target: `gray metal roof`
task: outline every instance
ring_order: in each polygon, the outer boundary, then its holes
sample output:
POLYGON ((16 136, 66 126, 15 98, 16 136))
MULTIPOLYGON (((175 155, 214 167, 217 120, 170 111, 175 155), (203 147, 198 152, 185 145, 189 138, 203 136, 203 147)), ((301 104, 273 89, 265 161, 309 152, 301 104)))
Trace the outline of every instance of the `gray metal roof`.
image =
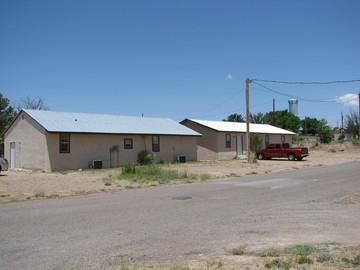
MULTIPOLYGON (((192 119, 188 119, 188 120, 218 131, 225 132, 246 132, 246 123, 240 122, 215 121, 201 120, 192 119)), ((291 135, 295 135, 295 133, 290 131, 266 124, 254 124, 250 123, 250 132, 252 133, 265 134, 276 134, 291 135)))
POLYGON ((116 134, 145 134, 172 135, 199 136, 202 135, 184 126, 169 118, 163 118, 141 117, 114 115, 98 114, 84 113, 62 112, 39 110, 32 110, 26 109, 22 110, 31 117, 49 132, 89 133, 116 134))

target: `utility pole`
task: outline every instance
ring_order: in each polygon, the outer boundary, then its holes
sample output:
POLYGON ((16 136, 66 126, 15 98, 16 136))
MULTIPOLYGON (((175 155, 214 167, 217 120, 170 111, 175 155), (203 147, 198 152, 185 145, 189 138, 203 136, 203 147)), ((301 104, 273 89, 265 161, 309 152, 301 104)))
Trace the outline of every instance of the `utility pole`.
POLYGON ((275 99, 273 99, 273 113, 275 113, 275 99))
POLYGON ((246 78, 246 129, 247 147, 247 162, 249 163, 251 162, 251 158, 250 153, 251 155, 250 148, 250 120, 249 103, 249 85, 251 81, 249 78, 246 78))

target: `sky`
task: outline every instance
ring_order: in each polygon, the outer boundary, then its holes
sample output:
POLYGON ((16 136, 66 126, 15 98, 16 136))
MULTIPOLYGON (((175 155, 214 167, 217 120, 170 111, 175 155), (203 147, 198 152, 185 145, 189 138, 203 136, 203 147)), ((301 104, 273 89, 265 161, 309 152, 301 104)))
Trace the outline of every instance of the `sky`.
POLYGON ((298 115, 302 120, 306 117, 325 119, 331 127, 340 127, 350 112, 359 110, 360 74, 360 1, 356 0, 251 0, 64 0, 0 0, 0 92, 14 106, 27 97, 44 99, 47 106, 54 111, 93 113, 170 118, 179 122, 187 118, 220 121, 235 113, 246 116, 245 79, 250 78, 250 113, 266 113, 275 110, 289 110, 288 99, 298 99, 298 115), (291 84, 295 82, 332 82, 327 84, 291 84))

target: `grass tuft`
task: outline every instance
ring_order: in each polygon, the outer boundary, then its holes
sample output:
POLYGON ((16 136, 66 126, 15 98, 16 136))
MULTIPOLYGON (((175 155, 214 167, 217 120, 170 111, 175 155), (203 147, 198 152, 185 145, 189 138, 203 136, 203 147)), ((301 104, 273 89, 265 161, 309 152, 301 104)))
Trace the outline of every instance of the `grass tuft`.
POLYGON ((245 253, 245 246, 239 246, 241 247, 234 248, 231 250, 231 254, 234 255, 244 255, 245 253))
POLYGON ((37 198, 42 198, 46 197, 46 195, 44 191, 37 191, 34 193, 34 197, 37 198))

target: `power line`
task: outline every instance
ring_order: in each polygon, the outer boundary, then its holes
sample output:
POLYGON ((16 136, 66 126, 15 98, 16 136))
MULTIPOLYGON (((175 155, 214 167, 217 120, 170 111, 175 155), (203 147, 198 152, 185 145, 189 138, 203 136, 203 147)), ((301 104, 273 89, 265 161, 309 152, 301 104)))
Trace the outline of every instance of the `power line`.
POLYGON ((234 97, 238 95, 243 91, 241 90, 237 92, 231 96, 221 102, 217 104, 205 111, 197 115, 197 117, 199 117, 213 110, 223 104, 229 100, 234 98, 234 97))
POLYGON ((289 95, 272 89, 263 85, 252 81, 252 83, 253 83, 269 91, 276 93, 280 95, 286 96, 290 98, 295 98, 299 100, 311 102, 337 102, 333 100, 311 99, 307 98, 306 98, 294 96, 295 95, 289 95))
POLYGON ((251 82, 257 81, 260 82, 264 82, 282 84, 291 84, 310 85, 310 84, 317 85, 323 85, 330 84, 347 83, 351 83, 360 82, 360 79, 350 80, 340 80, 324 82, 297 82, 281 81, 273 80, 255 79, 251 79, 251 82))

